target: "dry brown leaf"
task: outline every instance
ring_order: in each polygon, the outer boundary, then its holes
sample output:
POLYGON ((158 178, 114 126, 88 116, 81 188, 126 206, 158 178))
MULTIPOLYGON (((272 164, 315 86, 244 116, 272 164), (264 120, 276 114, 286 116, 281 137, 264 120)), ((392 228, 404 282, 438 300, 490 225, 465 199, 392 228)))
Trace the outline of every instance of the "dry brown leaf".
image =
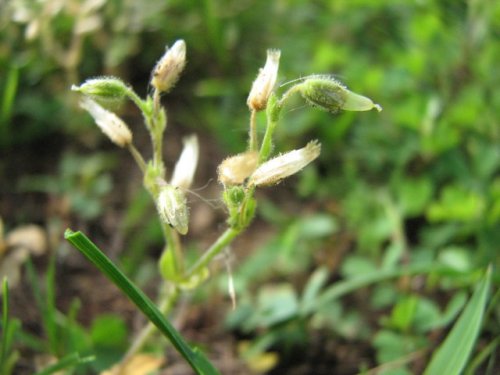
MULTIPOLYGON (((32 224, 18 227, 8 233, 4 240, 0 236, 0 249, 4 248, 2 256, 0 259, 0 279, 7 277, 10 287, 15 287, 19 282, 21 278, 21 267, 31 254, 38 256, 44 254, 47 250, 47 237, 44 230, 39 226, 32 224)), ((0 290, 0 295, 2 294, 2 290, 0 290)), ((0 231, 3 229, 0 226, 0 231)))
POLYGON ((19 226, 8 233, 5 239, 5 242, 8 248, 27 248, 30 253, 37 256, 44 254, 47 250, 47 239, 45 231, 41 227, 37 225, 31 224, 19 226))
POLYGON ((244 360, 246 364, 252 371, 252 373, 259 374, 263 374, 269 371, 274 368, 278 364, 279 360, 279 355, 275 352, 265 352, 253 354, 249 357, 245 352, 249 350, 251 344, 247 341, 240 341, 238 344, 238 350, 240 357, 244 360))
POLYGON ((164 358, 162 358, 146 354, 138 354, 133 357, 123 366, 121 364, 113 366, 114 367, 101 373, 100 375, 146 375, 153 371, 158 370, 165 362, 164 358))

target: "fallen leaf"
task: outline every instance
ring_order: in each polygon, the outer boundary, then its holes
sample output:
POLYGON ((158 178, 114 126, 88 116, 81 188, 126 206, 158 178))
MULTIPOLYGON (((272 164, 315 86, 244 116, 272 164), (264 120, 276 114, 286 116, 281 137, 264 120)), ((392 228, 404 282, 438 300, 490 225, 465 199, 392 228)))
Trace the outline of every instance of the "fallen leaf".
MULTIPOLYGON (((21 265, 29 258, 30 254, 37 256, 44 254, 47 250, 47 237, 44 230, 39 226, 32 224, 20 226, 11 231, 3 238, 2 234, 3 226, 0 219, 0 279, 7 278, 9 282, 9 286, 13 288, 18 284, 21 278, 21 265)), ((0 290, 0 295, 2 294, 2 290, 0 290)))
POLYGON ((109 370, 100 373, 100 375, 147 375, 153 371, 158 370, 164 363, 164 358, 154 356, 146 354, 138 354, 133 357, 124 365, 120 364, 114 366, 109 370))
POLYGON ((6 246, 10 249, 20 248, 26 248, 32 254, 38 256, 44 254, 47 250, 47 237, 45 231, 40 226, 32 224, 19 226, 8 233, 5 239, 6 246))

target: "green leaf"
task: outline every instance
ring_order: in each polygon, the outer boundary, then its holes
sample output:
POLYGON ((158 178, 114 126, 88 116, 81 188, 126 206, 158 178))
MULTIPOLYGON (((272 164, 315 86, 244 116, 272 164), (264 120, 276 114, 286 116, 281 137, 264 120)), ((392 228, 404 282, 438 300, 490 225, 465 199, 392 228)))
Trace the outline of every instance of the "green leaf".
POLYGON ((326 284, 329 274, 327 267, 320 267, 311 275, 304 289, 300 303, 300 308, 301 314, 306 315, 312 311, 309 309, 313 306, 313 302, 317 297, 321 289, 326 284))
POLYGON ((318 308, 330 302, 356 290, 375 283, 407 275, 423 273, 438 272, 442 270, 429 263, 424 263, 422 264, 417 264, 403 268, 398 268, 386 270, 377 270, 366 273, 361 273, 357 276, 338 282, 331 286, 323 290, 316 300, 314 308, 318 308))
POLYGON ((296 316, 298 312, 298 302, 296 294, 291 284, 283 283, 284 284, 273 285, 269 285, 261 289, 259 293, 257 302, 258 306, 257 311, 254 317, 256 326, 265 327, 269 327, 273 325, 281 323, 296 316))
POLYGON ((97 317, 93 322, 90 329, 92 342, 95 346, 112 347, 121 347, 127 341, 127 328, 125 322, 121 317, 115 315, 108 314, 97 317))
POLYGON ((475 192, 460 185, 448 185, 442 190, 439 201, 432 203, 429 207, 427 213, 428 219, 433 222, 446 221, 455 221, 468 222, 478 218, 483 214, 485 202, 482 197, 475 192))
POLYGON ((199 350, 191 349, 179 333, 164 316, 149 298, 118 269, 104 253, 81 232, 77 232, 67 229, 65 233, 65 238, 103 273, 117 286, 124 292, 127 296, 161 332, 165 336, 169 339, 172 344, 198 374, 203 375, 220 374, 199 350))
POLYGON ((484 312, 491 281, 492 270, 490 266, 484 278, 477 288, 461 315, 444 341, 440 346, 433 356, 429 365, 425 370, 424 375, 459 375, 464 368, 471 353, 482 324, 484 312))
POLYGON ((392 311, 390 321, 392 326, 401 330, 404 331, 408 330, 412 324, 419 301, 417 296, 411 295, 404 298, 397 303, 392 311))

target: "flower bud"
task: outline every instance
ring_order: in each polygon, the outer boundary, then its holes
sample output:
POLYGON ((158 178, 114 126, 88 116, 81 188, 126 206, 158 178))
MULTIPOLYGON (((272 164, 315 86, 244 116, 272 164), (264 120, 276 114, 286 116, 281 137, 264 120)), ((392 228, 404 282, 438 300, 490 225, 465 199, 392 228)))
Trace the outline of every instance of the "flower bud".
POLYGON ((279 65, 280 54, 280 50, 275 50, 269 49, 267 52, 267 59, 264 67, 259 70, 259 73, 253 84, 247 100, 247 104, 250 110, 260 111, 266 108, 267 102, 276 82, 279 65))
POLYGON ((132 134, 126 123, 113 113, 105 109, 91 99, 85 97, 80 104, 82 108, 89 112, 101 130, 112 142, 121 147, 123 147, 132 143, 132 134))
POLYGON ((372 102, 372 100, 364 96, 355 93, 349 90, 343 84, 330 77, 314 76, 307 79, 299 85, 299 90, 304 99, 310 104, 330 112, 335 113, 340 110, 359 111, 365 111, 373 109, 382 110, 381 106, 372 102))
POLYGON ((255 171, 258 161, 258 152, 254 151, 249 151, 225 159, 218 167, 218 178, 221 183, 225 185, 238 185, 243 184, 246 179, 255 171))
POLYGON ((126 95, 128 89, 124 82, 117 78, 113 77, 100 77, 86 80, 82 85, 78 86, 72 85, 71 90, 79 92, 96 100, 119 100, 123 99, 126 95))
POLYGON ((151 82, 152 86, 160 92, 167 92, 174 86, 186 64, 186 46, 184 40, 177 40, 169 50, 168 46, 165 53, 157 63, 153 71, 151 82))
POLYGON ((249 186, 271 185, 279 182, 283 179, 298 172, 320 155, 321 145, 316 141, 311 141, 303 148, 289 152, 276 157, 260 165, 251 176, 248 183, 249 186))
POLYGON ((175 166, 171 181, 172 185, 183 189, 187 189, 191 186, 198 161, 199 150, 199 146, 197 138, 195 135, 191 135, 183 139, 184 147, 178 161, 175 166))
POLYGON ((162 187, 157 199, 157 205, 158 211, 163 221, 176 229, 179 233, 185 235, 188 231, 188 224, 189 218, 186 197, 181 189, 167 184, 162 187))

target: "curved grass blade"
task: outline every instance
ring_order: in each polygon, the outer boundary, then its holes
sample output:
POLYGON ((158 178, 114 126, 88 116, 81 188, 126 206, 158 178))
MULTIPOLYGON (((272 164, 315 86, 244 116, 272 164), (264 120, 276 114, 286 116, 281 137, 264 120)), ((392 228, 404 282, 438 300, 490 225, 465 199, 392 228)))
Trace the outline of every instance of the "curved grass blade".
POLYGON ((20 329, 21 325, 20 321, 17 319, 9 319, 9 293, 7 277, 4 277, 2 284, 2 295, 3 299, 2 304, 1 330, 0 355, 0 375, 7 374, 11 374, 14 366, 20 357, 19 352, 15 351, 11 351, 13 343, 14 337, 20 329))
POLYGON ((478 286, 464 310, 444 341, 433 355, 430 363, 426 369, 423 375, 459 375, 463 370, 471 353, 482 324, 484 311, 487 301, 488 292, 490 288, 492 270, 490 266, 484 278, 478 286))
POLYGON ((218 375, 219 373, 202 353, 196 349, 191 349, 178 332, 166 319, 153 302, 122 273, 101 250, 82 233, 67 229, 65 233, 65 238, 87 258, 117 286, 124 292, 127 296, 146 316, 160 331, 163 335, 167 337, 178 351, 198 374, 203 375, 218 375))
POLYGON ((2 283, 3 300, 2 307, 2 330, 3 332, 0 344, 0 372, 2 372, 2 365, 6 360, 9 343, 8 336, 9 321, 8 317, 9 313, 9 306, 8 302, 9 296, 8 282, 5 276, 2 283))

